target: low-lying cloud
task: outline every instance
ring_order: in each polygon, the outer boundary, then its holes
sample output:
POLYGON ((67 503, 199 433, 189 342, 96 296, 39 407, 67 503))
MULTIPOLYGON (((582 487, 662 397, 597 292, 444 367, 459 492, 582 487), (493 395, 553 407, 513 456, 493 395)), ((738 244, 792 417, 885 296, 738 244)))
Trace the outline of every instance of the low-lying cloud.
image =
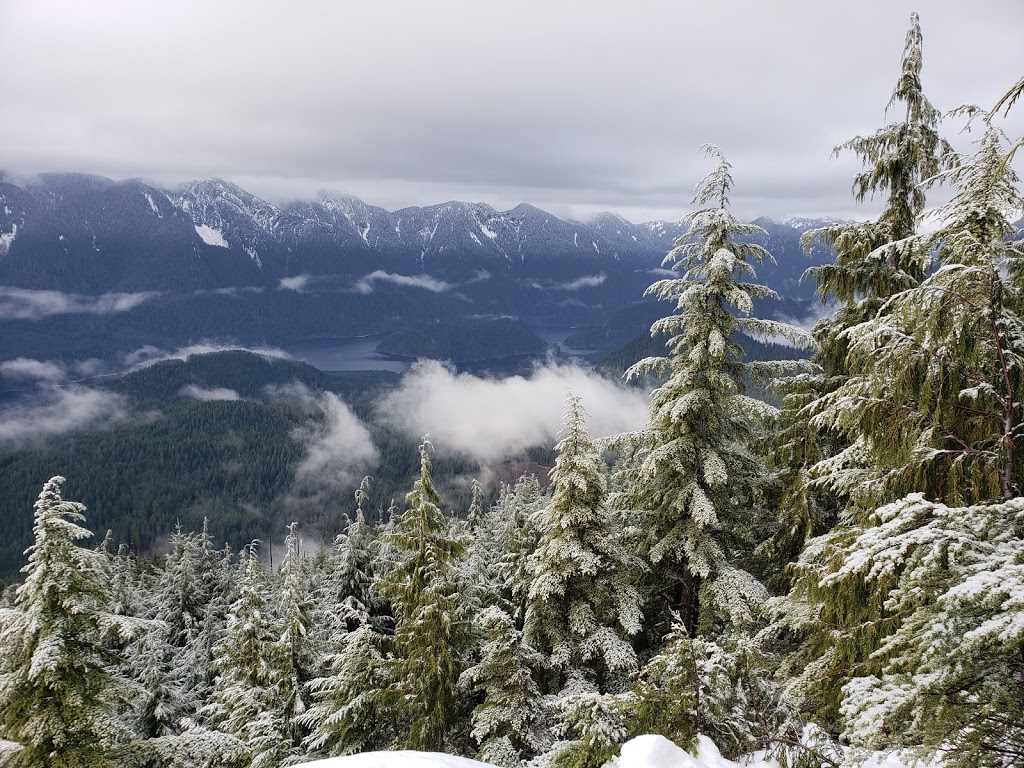
POLYGON ((119 293, 109 293, 96 296, 87 296, 50 290, 37 290, 0 286, 0 319, 37 320, 54 315, 69 314, 112 314, 130 311, 141 304, 160 295, 159 292, 119 293))
POLYGON ((219 387, 205 388, 194 384, 190 384, 182 388, 179 393, 184 396, 202 401, 235 400, 240 400, 241 398, 238 392, 232 389, 219 387))
POLYGON ((302 292, 311 279, 311 275, 304 274, 296 276, 281 278, 279 282, 279 287, 283 289, 290 290, 297 292, 302 292))
POLYGON ((566 389, 580 397, 589 415, 588 423, 593 436, 606 436, 640 428, 647 422, 648 394, 634 388, 628 388, 576 366, 547 365, 528 378, 518 376, 497 380, 456 373, 436 361, 420 361, 409 370, 399 388, 382 399, 378 406, 381 416, 392 425, 415 437, 429 433, 439 451, 449 449, 466 453, 485 463, 500 459, 534 445, 553 445, 561 426, 566 389))
POLYGON ((287 386, 268 388, 267 393, 272 399, 283 401, 299 400, 310 409, 310 419, 306 424, 293 432, 291 436, 305 447, 306 452, 296 469, 293 494, 297 496, 308 496, 352 486, 377 464, 379 453, 366 426, 340 398, 329 392, 314 394, 305 386, 297 382, 287 386))
POLYGON ((439 280, 428 275, 418 275, 410 276, 377 270, 361 278, 354 286, 355 290, 364 294, 371 293, 374 289, 374 284, 378 282, 388 282, 402 286, 420 288, 437 293, 445 292, 452 288, 452 284, 439 280))
POLYGON ((22 357, 0 362, 0 375, 14 379, 41 381, 54 383, 64 381, 67 375, 63 365, 50 361, 43 361, 22 357))
POLYGON ((549 290, 572 291, 578 291, 583 289, 596 287, 601 285, 607 280, 607 276, 603 273, 592 275, 587 275, 568 281, 550 281, 542 283, 537 281, 528 281, 532 287, 549 290))
POLYGON ((271 357, 286 359, 291 359, 291 355, 281 349, 269 347, 252 347, 210 342, 203 342, 179 348, 173 351, 169 351, 150 345, 145 345, 123 356, 124 363, 130 370, 138 370, 162 361, 175 359, 184 360, 192 355, 238 350, 271 357))
POLYGON ((128 418, 128 409, 123 396, 105 391, 80 387, 62 387, 50 386, 40 398, 26 405, 13 407, 0 413, 0 443, 19 445, 41 443, 47 439, 68 433, 121 422, 128 418))

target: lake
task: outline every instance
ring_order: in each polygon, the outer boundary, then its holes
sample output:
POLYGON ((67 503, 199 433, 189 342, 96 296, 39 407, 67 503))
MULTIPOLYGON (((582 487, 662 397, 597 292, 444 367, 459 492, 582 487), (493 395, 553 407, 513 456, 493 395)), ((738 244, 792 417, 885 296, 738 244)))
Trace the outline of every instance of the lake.
MULTIPOLYGON (((323 370, 351 371, 356 370, 387 370, 401 373, 411 365, 410 361, 392 359, 377 353, 374 348, 389 334, 383 333, 370 336, 342 338, 327 338, 306 340, 281 347, 295 358, 323 370)), ((543 328, 534 330, 546 343, 556 345, 562 354, 577 358, 580 350, 573 350, 564 346, 565 339, 576 329, 566 328, 543 328)), ((587 365, 583 360, 577 360, 580 364, 587 365)), ((476 366, 467 366, 472 370, 476 366)))
POLYGON ((327 338, 303 341, 283 346, 284 350, 294 357, 322 370, 348 371, 357 370, 387 370, 401 373, 410 366, 410 362, 390 359, 375 352, 376 345, 389 334, 376 334, 371 336, 348 338, 327 338))

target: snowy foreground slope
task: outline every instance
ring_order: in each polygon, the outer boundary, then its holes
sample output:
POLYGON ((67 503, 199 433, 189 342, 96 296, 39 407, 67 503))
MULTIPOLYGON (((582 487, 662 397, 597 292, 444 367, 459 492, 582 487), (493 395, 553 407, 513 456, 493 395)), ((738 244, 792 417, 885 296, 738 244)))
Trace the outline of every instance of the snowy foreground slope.
MULTIPOLYGON (((698 736, 697 756, 691 755, 661 735, 643 735, 633 739, 623 745, 620 757, 608 764, 612 768, 778 768, 778 762, 766 760, 759 754, 747 756, 736 762, 723 757, 714 743, 708 737, 698 736)), ((407 751, 374 752, 304 763, 302 768, 478 768, 491 765, 466 758, 444 754, 407 751)), ((896 756, 879 754, 863 763, 864 768, 902 768, 903 764, 896 756)))

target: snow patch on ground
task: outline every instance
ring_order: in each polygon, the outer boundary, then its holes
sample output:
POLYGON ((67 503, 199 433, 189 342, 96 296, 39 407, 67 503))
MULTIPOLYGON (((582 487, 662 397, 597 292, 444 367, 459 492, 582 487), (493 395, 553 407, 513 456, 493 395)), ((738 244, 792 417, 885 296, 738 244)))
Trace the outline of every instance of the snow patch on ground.
POLYGON ((158 207, 149 193, 145 191, 144 196, 148 202, 151 209, 159 218, 162 218, 162 215, 158 207))
POLYGON ((496 239, 498 235, 495 231, 490 229, 487 225, 481 222, 479 223, 479 227, 482 233, 487 237, 491 239, 496 239))
POLYGON ((12 226, 12 231, 8 233, 0 232, 0 255, 4 255, 8 252, 11 245, 12 244, 17 232, 17 225, 15 222, 12 226))
MULTIPOLYGON (((714 742, 706 736, 698 736, 696 755, 691 755, 663 736, 657 735, 643 735, 626 742, 621 749, 621 755, 606 764, 607 768, 780 768, 777 761, 766 758, 763 752, 743 756, 738 762, 723 757, 714 742)), ((303 768, 490 768, 489 764, 454 755, 408 751, 372 752, 303 763, 303 768)), ((902 760, 898 753, 874 753, 864 763, 865 768, 904 768, 914 763, 909 756, 902 760)), ((938 768, 937 764, 919 763, 920 768, 938 768)))
POLYGON ((462 757, 444 754, 408 751, 391 751, 389 752, 371 752, 349 756, 332 758, 302 764, 304 768, 490 768, 488 764, 462 757))
POLYGON ((195 225, 196 232, 206 244, 219 247, 229 248, 229 245, 221 232, 207 225, 195 225))

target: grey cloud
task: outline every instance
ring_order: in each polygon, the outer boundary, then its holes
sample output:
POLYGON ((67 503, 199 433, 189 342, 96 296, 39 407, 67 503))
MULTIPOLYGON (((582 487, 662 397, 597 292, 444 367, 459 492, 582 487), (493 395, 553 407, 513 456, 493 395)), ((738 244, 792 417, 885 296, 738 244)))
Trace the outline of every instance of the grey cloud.
POLYGON ((293 432, 292 437, 304 446, 306 453, 297 467, 292 492, 294 497, 305 497, 334 492, 340 488, 354 484, 374 466, 379 458, 379 453, 367 428, 345 403, 332 393, 327 392, 315 394, 298 381, 285 386, 267 388, 268 397, 281 401, 300 401, 309 408, 310 418, 306 424, 293 432))
POLYGON ((67 379, 67 374, 63 365, 50 361, 41 361, 28 358, 20 357, 10 360, 0 362, 0 375, 18 379, 36 380, 50 382, 59 382, 67 379))
POLYGON ((449 283, 433 278, 427 275, 420 275, 410 276, 391 273, 381 270, 377 270, 361 278, 354 286, 358 292, 366 294, 372 292, 376 282, 389 282, 400 286, 415 287, 438 293, 447 291, 453 286, 449 283))
POLYGON ((606 436, 641 427, 646 423, 648 400, 647 393, 625 387, 578 367, 549 365, 537 371, 529 378, 518 376, 495 380, 456 373, 435 361, 420 361, 404 376, 400 387, 385 397, 378 405, 379 414, 395 427, 414 437, 430 433, 438 450, 453 450, 469 454, 483 462, 491 462, 535 445, 553 445, 560 426, 566 388, 581 397, 584 405, 591 414, 590 429, 596 436, 606 436))
POLYGON ((10 319, 37 320, 54 315, 69 314, 109 314, 126 312, 160 295, 156 292, 122 293, 110 293, 97 296, 84 296, 49 290, 37 290, 0 286, 0 318, 10 319))
POLYGON ((40 443, 50 438, 69 433, 113 424, 129 418, 125 399, 121 396, 110 392, 79 387, 52 387, 45 394, 43 400, 0 412, 0 443, 19 445, 40 443))
MULTIPOLYGON (((343 2, 288 6, 263 1, 124 5, 107 0, 78 5, 15 1, 0 30, 0 67, 20 74, 5 86, 5 117, 0 126, 0 166, 16 171, 75 170, 180 181, 187 177, 220 175, 277 200, 317 189, 345 190, 390 209, 451 199, 483 199, 501 209, 525 200, 562 214, 613 209, 634 220, 678 217, 707 164, 692 153, 707 140, 722 145, 738 170, 734 206, 740 215, 850 214, 849 173, 827 159, 835 142, 879 128, 897 70, 909 13, 920 5, 909 0, 865 0, 855 8, 811 2, 623 3, 610 0, 559 3, 525 0, 512 5, 460 0, 400 4, 343 2), (226 61, 233 63, 231 89, 211 87, 210 75, 226 61), (772 186, 789 173, 797 180, 793 189, 772 186), (179 40, 191 39, 189 56, 181 57, 179 40), (349 30, 345 45, 336 45, 338 30, 349 30)), ((968 100, 989 105, 1015 79, 1024 6, 1017 0, 934 0, 921 9, 925 44, 925 88, 942 110, 968 100)))
POLYGON ((134 371, 165 360, 175 359, 183 360, 192 355, 234 350, 240 350, 271 357, 290 359, 290 355, 282 349, 267 347, 250 347, 214 342, 203 342, 182 347, 172 351, 165 350, 151 345, 145 345, 123 356, 124 364, 134 371))
POLYGON ((210 401, 223 400, 232 401, 241 399, 239 393, 233 389, 217 387, 211 388, 206 388, 191 384, 184 387, 180 390, 180 394, 201 401, 210 401))

